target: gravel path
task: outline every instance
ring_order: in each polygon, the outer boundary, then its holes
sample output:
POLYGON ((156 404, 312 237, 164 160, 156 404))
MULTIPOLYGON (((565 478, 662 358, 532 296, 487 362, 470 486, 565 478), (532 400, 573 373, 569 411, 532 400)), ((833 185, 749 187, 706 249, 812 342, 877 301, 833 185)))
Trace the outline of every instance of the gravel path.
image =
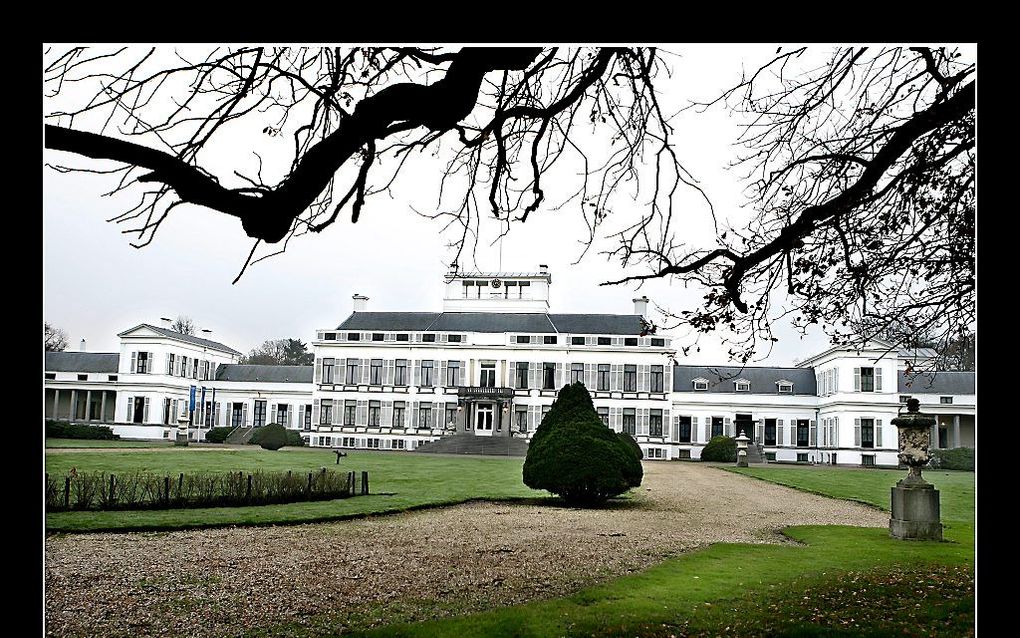
POLYGON ((367 626, 391 619, 418 620, 561 595, 619 575, 644 569, 669 557, 719 541, 784 543, 775 530, 788 525, 833 524, 886 527, 889 514, 862 505, 816 496, 698 464, 680 463, 646 463, 644 484, 635 500, 610 509, 584 510, 546 506, 480 503, 334 523, 264 528, 232 528, 164 533, 89 534, 47 538, 45 564, 47 636, 236 636, 251 628, 291 622, 315 628, 329 612, 329 628, 336 632, 349 625, 367 626))

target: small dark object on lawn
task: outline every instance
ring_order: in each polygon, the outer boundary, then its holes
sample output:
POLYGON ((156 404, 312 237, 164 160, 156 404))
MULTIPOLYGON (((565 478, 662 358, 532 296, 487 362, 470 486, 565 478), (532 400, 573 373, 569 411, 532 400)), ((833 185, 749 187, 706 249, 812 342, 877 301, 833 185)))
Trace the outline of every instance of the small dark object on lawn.
POLYGON ((348 455, 347 454, 339 449, 333 449, 334 453, 337 455, 336 462, 337 466, 340 462, 341 457, 345 457, 348 455))

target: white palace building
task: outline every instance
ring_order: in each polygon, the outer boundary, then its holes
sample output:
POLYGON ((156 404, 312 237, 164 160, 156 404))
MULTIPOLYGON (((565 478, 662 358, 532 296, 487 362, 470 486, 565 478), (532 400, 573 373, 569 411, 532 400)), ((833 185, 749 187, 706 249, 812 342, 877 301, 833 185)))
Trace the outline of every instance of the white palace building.
POLYGON ((933 352, 898 352, 877 341, 858 351, 833 347, 791 367, 676 366, 670 336, 648 332, 647 298, 634 299, 633 314, 559 314, 550 312, 551 275, 544 266, 534 273, 447 273, 441 312, 377 312, 366 310, 367 297, 355 295, 353 312, 336 327, 318 330, 313 342, 314 366, 239 365, 241 353, 225 345, 144 323, 121 332, 119 353, 47 352, 45 360, 45 418, 108 425, 124 439, 172 439, 186 426, 190 440, 201 441, 210 427, 252 428, 275 422, 300 431, 310 446, 413 451, 424 443, 454 436, 527 438, 533 433, 563 385, 580 380, 589 389, 600 417, 611 429, 633 433, 648 459, 696 459, 711 436, 747 433, 765 460, 850 465, 897 465, 897 429, 890 423, 911 396, 920 399, 922 411, 938 417, 932 434, 938 448, 975 446, 975 372, 908 375, 905 370, 933 352), (189 413, 191 387, 195 387, 195 414, 189 413))

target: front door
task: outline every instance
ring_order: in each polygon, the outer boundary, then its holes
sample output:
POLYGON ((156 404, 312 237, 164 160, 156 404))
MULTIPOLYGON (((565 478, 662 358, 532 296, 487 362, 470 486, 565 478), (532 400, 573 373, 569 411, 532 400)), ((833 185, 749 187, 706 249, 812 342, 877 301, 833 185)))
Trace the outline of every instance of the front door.
POLYGON ((493 414, 494 412, 492 404, 478 404, 476 412, 476 423, 475 434, 481 436, 492 436, 493 430, 493 414))
POLYGON ((735 415, 735 435, 739 436, 742 431, 747 437, 753 441, 755 437, 754 424, 751 414, 741 414, 739 413, 735 415))

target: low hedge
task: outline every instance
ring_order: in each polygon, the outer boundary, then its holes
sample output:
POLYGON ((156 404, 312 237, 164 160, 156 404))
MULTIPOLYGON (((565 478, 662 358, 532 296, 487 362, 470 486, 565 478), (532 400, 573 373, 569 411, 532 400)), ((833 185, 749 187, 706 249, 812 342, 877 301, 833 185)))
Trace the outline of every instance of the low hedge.
POLYGON ((205 441, 211 443, 223 443, 227 437, 233 430, 234 428, 227 426, 215 427, 206 432, 205 437, 205 441))
MULTIPOLYGON (((305 441, 301 436, 299 431, 286 428, 278 424, 272 423, 262 427, 256 428, 249 440, 248 443, 254 445, 259 445, 265 447, 263 443, 271 431, 275 431, 278 428, 283 431, 284 443, 278 447, 288 446, 293 447, 300 447, 305 445, 305 441)), ((265 449, 279 449, 277 448, 267 448, 265 449)))
POLYGON ((107 426, 85 424, 51 420, 45 420, 45 437, 50 438, 79 439, 108 440, 120 440, 119 435, 114 434, 111 428, 107 426))
POLYGON ((930 465, 933 469, 956 470, 974 471, 975 467, 975 451, 973 448, 961 447, 963 448, 943 449, 936 449, 931 451, 931 456, 930 465))
POLYGON ((735 438, 724 436, 716 436, 711 439, 702 450, 700 457, 702 461, 719 462, 736 462, 737 452, 737 446, 735 438))
POLYGON ((140 472, 128 472, 114 476, 103 472, 74 473, 64 476, 46 475, 45 496, 46 511, 126 510, 244 506, 327 500, 350 497, 359 493, 361 478, 356 472, 338 472, 324 468, 317 472, 200 472, 173 476, 140 472))

